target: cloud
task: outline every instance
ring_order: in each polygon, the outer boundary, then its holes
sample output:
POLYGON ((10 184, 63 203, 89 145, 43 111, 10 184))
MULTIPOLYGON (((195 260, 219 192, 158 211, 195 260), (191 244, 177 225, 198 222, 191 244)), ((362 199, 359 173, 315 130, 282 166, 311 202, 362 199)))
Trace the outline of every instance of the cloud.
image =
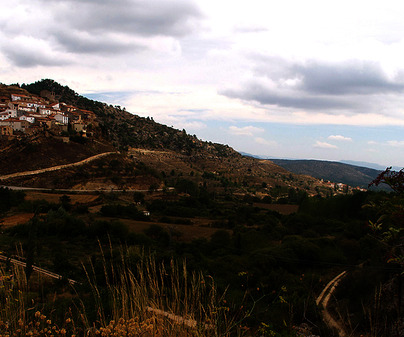
POLYGON ((18 0, 15 8, 1 8, 0 21, 0 51, 9 57, 12 63, 18 66, 29 67, 40 65, 66 65, 65 59, 73 60, 77 54, 76 63, 82 63, 82 54, 113 57, 130 53, 134 54, 148 50, 158 50, 165 53, 170 52, 178 53, 180 49, 177 40, 193 32, 198 26, 203 16, 196 4, 192 1, 180 0, 173 2, 162 0, 100 0, 96 1, 84 0, 37 1, 18 0), (15 41, 24 38, 42 41, 52 48, 44 48, 40 45, 34 46, 29 51, 26 45, 21 46, 15 41), (56 57, 49 53, 49 49, 60 54, 56 57))
POLYGON ((404 147, 404 141, 400 141, 395 140, 391 141, 387 141, 387 143, 389 146, 396 147, 404 147))
POLYGON ((341 141, 346 141, 351 142, 352 140, 353 139, 349 137, 345 137, 341 135, 331 135, 327 138, 330 140, 341 141))
POLYGON ((282 108, 302 109, 306 111, 325 111, 329 114, 341 114, 368 113, 374 110, 380 112, 378 105, 383 101, 393 101, 392 95, 400 95, 404 90, 404 74, 398 70, 394 76, 388 76, 379 64, 375 62, 354 60, 341 62, 329 63, 318 61, 295 62, 280 58, 272 57, 255 56, 249 59, 254 64, 251 78, 240 84, 239 88, 226 88, 219 91, 219 93, 228 97, 248 101, 252 101, 265 106, 276 106, 282 108))
POLYGON ((185 121, 180 125, 187 130, 189 129, 192 130, 201 130, 206 128, 207 126, 206 124, 199 121, 185 121))
MULTIPOLYGON (((194 27, 196 21, 203 16, 197 6, 191 1, 184 1, 186 0, 172 2, 161 0, 111 0, 93 1, 63 0, 52 4, 55 15, 60 15, 61 21, 73 28, 91 33, 98 34, 116 32, 141 36, 173 36, 177 37, 189 34, 194 27)), ((46 4, 50 3, 46 0, 46 4)))
POLYGON ((111 35, 113 34, 103 34, 100 36, 95 36, 84 31, 81 31, 60 29, 55 31, 53 37, 66 51, 79 54, 107 54, 111 55, 129 52, 137 52, 145 50, 146 46, 134 42, 127 38, 111 35))
POLYGON ((254 136, 254 134, 263 132, 266 131, 262 128, 260 128, 252 126, 240 127, 240 128, 236 126, 230 126, 229 129, 229 133, 233 134, 233 135, 252 136, 254 136))
POLYGON ((36 66, 59 66, 71 64, 73 62, 65 55, 56 51, 45 41, 29 37, 21 37, 14 40, 13 46, 9 48, 5 48, 3 51, 4 55, 14 64, 24 68, 36 66))
POLYGON ((384 73, 380 65, 374 62, 354 60, 356 61, 347 61, 335 64, 329 64, 311 61, 307 64, 293 66, 294 72, 297 76, 302 78, 302 86, 305 91, 312 93, 335 95, 343 95, 347 94, 360 95, 365 95, 377 93, 395 93, 404 91, 404 79, 401 75, 391 79, 384 73))
POLYGON ((277 144, 275 141, 269 141, 261 137, 258 137, 254 138, 254 141, 259 144, 271 146, 273 146, 277 144))
POLYGON ((235 25, 234 32, 237 33, 261 33, 269 31, 267 30, 269 29, 263 26, 253 25, 237 25, 236 27, 235 25))
POLYGON ((316 148, 329 149, 337 149, 338 147, 332 144, 330 144, 326 142, 316 141, 316 143, 312 146, 316 148))
POLYGON ((313 110, 334 109, 338 110, 347 109, 351 106, 351 102, 346 102, 345 98, 341 99, 330 97, 322 97, 320 96, 314 97, 302 94, 293 90, 280 90, 276 88, 273 88, 263 83, 251 81, 250 83, 245 84, 243 89, 237 90, 228 89, 220 92, 221 94, 231 98, 237 98, 248 101, 254 101, 264 105, 274 105, 282 107, 313 110))

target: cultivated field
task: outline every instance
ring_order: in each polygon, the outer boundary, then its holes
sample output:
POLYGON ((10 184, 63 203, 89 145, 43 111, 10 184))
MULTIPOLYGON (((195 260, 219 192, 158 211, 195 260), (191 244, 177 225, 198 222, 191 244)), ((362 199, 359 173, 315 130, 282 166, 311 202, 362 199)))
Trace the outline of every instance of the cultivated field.
POLYGON ((36 200, 45 200, 50 203, 58 203, 60 199, 63 195, 67 195, 71 199, 71 203, 73 204, 78 203, 90 203, 97 199, 99 195, 83 194, 66 194, 52 193, 34 192, 28 191, 30 192, 26 192, 25 191, 26 195, 25 199, 29 201, 36 200))

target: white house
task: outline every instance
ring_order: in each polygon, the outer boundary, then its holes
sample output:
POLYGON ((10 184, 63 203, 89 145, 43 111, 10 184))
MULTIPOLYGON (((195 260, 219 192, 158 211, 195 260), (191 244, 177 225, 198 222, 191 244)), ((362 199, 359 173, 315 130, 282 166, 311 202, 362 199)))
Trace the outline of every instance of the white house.
POLYGON ((28 115, 23 115, 19 117, 20 120, 24 120, 32 124, 33 123, 35 122, 35 117, 32 115, 26 114, 28 115))
POLYGON ((17 117, 17 111, 13 109, 7 109, 1 112, 0 113, 0 120, 4 120, 9 118, 13 118, 17 117))
POLYGON ((0 120, 4 120, 10 118, 9 114, 6 112, 0 112, 0 120))
POLYGON ((50 108, 54 110, 59 110, 57 111, 61 110, 60 105, 60 103, 52 103, 54 104, 50 104, 49 107, 50 108))
POLYGON ((19 120, 18 118, 8 118, 10 119, 2 120, 0 122, 0 126, 10 126, 13 130, 14 131, 20 131, 25 132, 25 129, 30 127, 28 122, 23 120, 19 120))
POLYGON ((46 104, 42 103, 43 102, 27 101, 29 102, 24 102, 22 103, 27 105, 27 107, 31 107, 36 109, 41 108, 46 108, 46 104))
POLYGON ((11 100, 14 101, 25 101, 30 100, 31 97, 26 95, 20 94, 11 94, 11 100))
POLYGON ((53 113, 53 109, 52 109, 48 107, 42 108, 44 107, 40 107, 39 109, 39 113, 42 115, 51 115, 53 113))
POLYGON ((54 119, 59 123, 64 124, 68 124, 69 119, 68 116, 65 115, 61 113, 58 113, 54 115, 54 119))
POLYGON ((69 112, 73 111, 77 109, 75 106, 69 105, 63 102, 61 103, 60 104, 60 109, 64 112, 69 112))

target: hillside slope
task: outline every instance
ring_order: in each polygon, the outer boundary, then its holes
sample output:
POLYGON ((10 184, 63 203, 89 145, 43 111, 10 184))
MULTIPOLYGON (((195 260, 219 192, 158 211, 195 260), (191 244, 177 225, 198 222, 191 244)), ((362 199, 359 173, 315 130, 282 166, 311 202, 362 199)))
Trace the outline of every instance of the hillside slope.
POLYGON ((74 168, 7 181, 7 185, 29 186, 53 188, 110 189, 129 189, 174 186, 185 191, 184 184, 203 186, 218 192, 250 194, 260 197, 271 196, 277 199, 296 196, 296 191, 306 192, 311 195, 328 193, 328 187, 315 178, 292 174, 283 168, 269 161, 244 156, 228 146, 199 140, 195 135, 190 135, 184 130, 179 130, 157 123, 153 119, 140 117, 130 113, 119 107, 91 100, 79 95, 71 89, 52 80, 48 79, 19 87, 2 86, 0 91, 9 94, 15 91, 21 94, 45 95, 49 101, 61 102, 94 112, 96 118, 86 139, 76 135, 67 144, 49 130, 44 130, 33 135, 20 135, 2 142, 0 146, 0 174, 4 174, 37 169, 80 161, 95 154, 112 151, 120 151, 116 156, 101 159, 79 168, 74 168))
POLYGON ((295 160, 275 159, 271 159, 272 162, 296 174, 303 174, 312 176, 317 178, 334 182, 347 184, 351 186, 358 186, 363 188, 367 188, 371 181, 372 181, 379 175, 380 171, 369 168, 351 165, 337 162, 314 160, 295 160))

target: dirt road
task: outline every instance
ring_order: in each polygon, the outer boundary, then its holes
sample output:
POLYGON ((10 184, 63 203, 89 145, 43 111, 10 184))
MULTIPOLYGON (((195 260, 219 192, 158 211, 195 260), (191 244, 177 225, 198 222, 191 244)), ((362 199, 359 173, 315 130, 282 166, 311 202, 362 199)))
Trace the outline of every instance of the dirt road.
POLYGON ((106 152, 104 153, 98 154, 78 162, 67 164, 55 166, 47 168, 29 171, 19 172, 14 173, 6 175, 0 176, 0 180, 6 180, 12 178, 26 176, 39 174, 47 172, 54 171, 71 167, 78 166, 85 164, 89 162, 108 155, 118 153, 116 152, 106 152))
POLYGON ((336 288, 339 283, 346 275, 346 270, 338 275, 328 283, 317 298, 315 303, 319 306, 322 306, 323 310, 322 309, 323 318, 325 322, 328 326, 337 330, 340 337, 346 337, 347 335, 343 327, 339 322, 334 319, 327 309, 328 303, 336 288))

